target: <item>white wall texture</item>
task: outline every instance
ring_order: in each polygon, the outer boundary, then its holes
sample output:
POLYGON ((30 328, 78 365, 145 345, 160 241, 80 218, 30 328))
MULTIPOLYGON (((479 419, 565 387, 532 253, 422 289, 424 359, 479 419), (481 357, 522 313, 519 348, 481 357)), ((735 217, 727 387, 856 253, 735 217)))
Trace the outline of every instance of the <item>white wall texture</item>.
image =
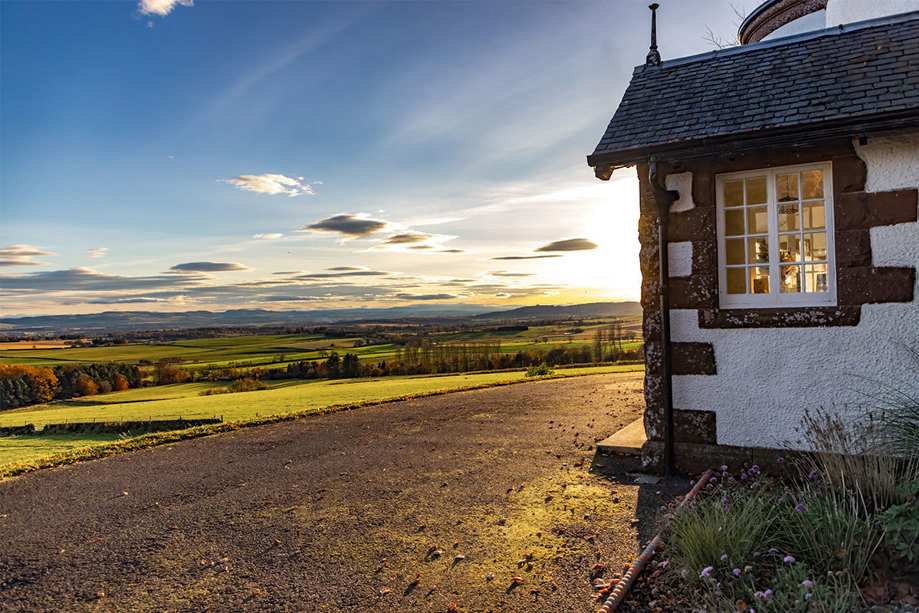
POLYGON ((824 29, 826 26, 826 10, 820 10, 813 13, 808 14, 798 18, 778 28, 763 38, 763 40, 770 40, 807 32, 824 29))
POLYGON ((919 0, 828 0, 826 11, 826 27, 832 27, 842 24, 860 21, 919 10, 919 0))
MULTIPOLYGON (((674 342, 699 341, 713 343, 718 375, 674 376, 673 381, 674 406, 679 409, 712 410, 717 414, 718 444, 746 446, 808 448, 796 430, 805 408, 832 410, 855 422, 872 410, 864 392, 881 392, 916 377, 904 368, 903 344, 919 349, 919 286, 915 287, 912 303, 869 304, 862 307, 861 323, 854 327, 699 329, 696 310, 674 310, 671 315, 672 335, 674 342)), ((875 139, 857 150, 868 166, 867 192, 919 186, 919 133, 899 138, 875 139)), ((873 228, 870 233, 874 266, 919 266, 919 222, 873 228)))

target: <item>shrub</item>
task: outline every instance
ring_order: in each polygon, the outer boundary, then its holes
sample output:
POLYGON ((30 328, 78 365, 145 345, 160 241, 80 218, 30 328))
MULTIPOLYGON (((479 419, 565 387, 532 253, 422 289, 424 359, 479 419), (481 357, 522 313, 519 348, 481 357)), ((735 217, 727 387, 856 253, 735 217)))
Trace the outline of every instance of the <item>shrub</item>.
POLYGON ((554 370, 550 369, 547 363, 543 363, 538 365, 532 365, 527 368, 525 375, 526 377, 545 376, 549 375, 554 374, 554 370))
POLYGON ((901 485, 901 493, 906 502, 891 506, 880 515, 880 520, 885 532, 884 542, 897 556, 911 563, 919 561, 919 479, 901 485))
POLYGON ((269 385, 260 380, 247 377, 233 381, 229 386, 217 388, 211 388, 198 392, 200 396, 216 395, 220 394, 253 391, 271 389, 269 385))

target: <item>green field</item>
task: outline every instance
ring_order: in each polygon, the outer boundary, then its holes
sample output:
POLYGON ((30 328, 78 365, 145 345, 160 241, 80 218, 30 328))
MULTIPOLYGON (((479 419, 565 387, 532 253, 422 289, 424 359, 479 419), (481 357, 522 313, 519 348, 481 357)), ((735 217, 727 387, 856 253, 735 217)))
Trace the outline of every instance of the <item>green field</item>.
MULTIPOLYGON (((327 337, 322 334, 307 335, 273 335, 228 337, 187 340, 155 344, 134 344, 77 348, 0 348, 0 363, 40 366, 100 362, 118 362, 138 364, 142 361, 153 362, 164 359, 182 363, 185 367, 226 366, 269 366, 279 367, 292 362, 324 359, 330 351, 356 353, 362 360, 375 362, 392 359, 398 350, 397 345, 387 343, 354 347, 359 339, 327 337)), ((428 337, 439 344, 471 344, 500 342, 503 354, 534 349, 548 351, 558 345, 569 347, 591 345, 596 328, 608 328, 608 324, 586 323, 581 326, 581 333, 571 334, 572 324, 535 326, 524 331, 506 330, 490 330, 437 333, 428 337)), ((624 350, 635 349, 641 343, 633 341, 621 343, 624 350)), ((633 331, 638 319, 628 319, 625 327, 633 331)))
MULTIPOLYGON (((0 416, 0 426, 13 426, 31 423, 38 427, 51 423, 83 421, 114 421, 221 416, 225 421, 240 421, 317 410, 336 405, 365 403, 409 396, 435 393, 467 387, 525 380, 523 370, 508 372, 327 380, 290 380, 274 382, 270 390, 203 396, 198 393, 207 388, 227 385, 223 383, 192 383, 142 388, 92 397, 61 401, 3 412, 0 416)), ((114 440, 118 436, 92 435, 31 436, 0 437, 0 466, 12 462, 21 462, 114 440)), ((642 370, 643 364, 557 369, 556 374, 569 376, 642 370)))

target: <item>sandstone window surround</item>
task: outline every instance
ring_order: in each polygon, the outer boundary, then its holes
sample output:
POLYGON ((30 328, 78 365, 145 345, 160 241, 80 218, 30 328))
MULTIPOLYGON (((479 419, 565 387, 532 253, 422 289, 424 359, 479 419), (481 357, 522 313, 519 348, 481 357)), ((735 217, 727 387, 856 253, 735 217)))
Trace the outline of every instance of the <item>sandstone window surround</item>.
POLYGON ((834 244, 832 165, 828 162, 722 174, 716 176, 719 305, 722 309, 836 306, 836 273, 834 244))

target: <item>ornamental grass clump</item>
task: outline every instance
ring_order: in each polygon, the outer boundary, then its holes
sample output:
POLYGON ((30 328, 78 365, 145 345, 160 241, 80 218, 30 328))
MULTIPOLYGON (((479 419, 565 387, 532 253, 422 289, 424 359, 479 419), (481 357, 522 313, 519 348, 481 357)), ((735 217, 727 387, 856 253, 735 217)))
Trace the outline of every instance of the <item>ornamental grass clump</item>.
POLYGON ((691 588, 683 597, 694 609, 700 605, 708 611, 814 612, 851 610, 860 599, 857 585, 880 538, 880 532, 874 524, 859 517, 845 501, 837 498, 815 477, 808 483, 786 483, 766 476, 755 466, 731 475, 724 466, 720 475, 712 478, 694 502, 670 512, 666 554, 671 563, 666 566, 671 579, 691 588))

